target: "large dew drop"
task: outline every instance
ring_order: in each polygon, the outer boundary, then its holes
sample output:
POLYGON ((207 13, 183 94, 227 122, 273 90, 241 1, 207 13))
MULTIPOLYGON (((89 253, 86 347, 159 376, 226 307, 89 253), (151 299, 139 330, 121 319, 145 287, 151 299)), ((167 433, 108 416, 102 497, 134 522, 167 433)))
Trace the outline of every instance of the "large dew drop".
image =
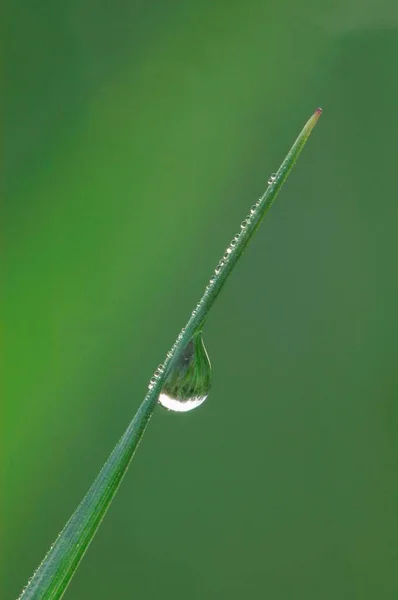
POLYGON ((211 367, 209 358, 204 345, 201 332, 195 334, 186 347, 180 358, 168 376, 159 397, 159 403, 170 411, 186 412, 194 409, 201 405, 207 398, 211 385, 211 367))

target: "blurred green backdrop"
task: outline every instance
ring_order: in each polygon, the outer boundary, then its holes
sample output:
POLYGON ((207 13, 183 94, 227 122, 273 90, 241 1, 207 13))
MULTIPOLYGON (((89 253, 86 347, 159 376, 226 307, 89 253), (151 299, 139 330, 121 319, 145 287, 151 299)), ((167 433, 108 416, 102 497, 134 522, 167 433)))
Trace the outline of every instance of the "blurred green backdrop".
POLYGON ((225 247, 310 114, 320 104, 325 112, 289 181, 212 312, 204 335, 215 371, 212 393, 203 407, 185 416, 157 410, 119 493, 67 593, 68 598, 218 599, 269 598, 276 600, 397 599, 398 480, 397 341, 398 328, 396 154, 398 127, 398 8, 395 0, 280 1, 72 0, 66 2, 9 0, 5 11, 4 196, 6 270, 5 301, 5 391, 3 439, 4 508, 1 599, 15 598, 88 488, 144 396, 148 380, 184 324, 225 247))

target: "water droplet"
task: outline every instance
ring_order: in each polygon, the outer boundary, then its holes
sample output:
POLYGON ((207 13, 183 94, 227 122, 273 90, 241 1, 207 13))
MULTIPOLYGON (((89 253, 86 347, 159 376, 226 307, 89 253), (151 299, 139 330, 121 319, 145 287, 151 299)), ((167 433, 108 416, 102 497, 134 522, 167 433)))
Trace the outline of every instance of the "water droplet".
POLYGON ((225 264, 225 260, 223 259, 222 258, 215 269, 215 274, 218 275, 221 271, 221 270, 225 264))
POLYGON ((254 214, 256 211, 258 207, 258 206, 259 205, 255 204, 251 207, 250 212, 252 214, 254 214))
POLYGON ((230 243, 230 245, 233 249, 235 247, 239 239, 239 235, 236 235, 232 240, 230 243))
POLYGON ((187 345, 177 363, 169 374, 159 397, 159 403, 166 408, 172 411, 181 412, 187 412, 201 405, 207 398, 211 385, 211 365, 203 341, 201 332, 197 332, 187 345))
POLYGON ((177 342, 179 342, 182 338, 185 332, 185 328, 183 328, 180 332, 177 337, 177 342))
POLYGON ((276 179, 276 175, 277 174, 273 173, 268 180, 268 184, 270 185, 274 183, 276 179))
POLYGON ((245 219, 241 224, 241 228, 244 229, 247 227, 248 223, 249 222, 245 219))
POLYGON ((150 379, 148 386, 148 389, 151 390, 155 385, 158 378, 154 376, 150 379))
POLYGON ((200 302, 196 305, 196 306, 192 312, 192 316, 195 316, 199 311, 201 307, 202 306, 200 302))

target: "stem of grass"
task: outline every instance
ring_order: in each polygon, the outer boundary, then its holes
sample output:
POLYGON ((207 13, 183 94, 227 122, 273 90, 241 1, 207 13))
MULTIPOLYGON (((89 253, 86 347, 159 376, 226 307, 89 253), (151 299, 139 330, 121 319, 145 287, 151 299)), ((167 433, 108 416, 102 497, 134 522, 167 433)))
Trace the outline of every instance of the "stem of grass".
POLYGON ((200 301, 167 357, 163 369, 153 383, 134 417, 109 457, 86 495, 61 532, 20 596, 20 600, 56 599, 61 598, 96 532, 119 487, 156 406, 161 389, 170 370, 179 358, 195 332, 201 330, 211 308, 224 285, 283 185, 321 114, 321 109, 317 109, 307 122, 278 170, 271 180, 265 192, 253 209, 234 244, 229 245, 227 252, 228 256, 220 268, 216 270, 200 301))

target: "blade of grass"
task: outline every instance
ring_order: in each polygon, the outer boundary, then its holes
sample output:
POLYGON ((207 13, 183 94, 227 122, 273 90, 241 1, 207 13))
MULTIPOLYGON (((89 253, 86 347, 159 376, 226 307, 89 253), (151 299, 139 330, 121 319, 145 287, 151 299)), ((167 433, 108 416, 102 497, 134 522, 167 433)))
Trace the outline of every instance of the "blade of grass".
POLYGON ((209 311, 236 264, 273 202, 295 163, 322 111, 318 108, 305 125, 276 174, 272 178, 268 187, 247 218, 235 243, 229 246, 227 258, 217 268, 203 296, 167 357, 163 368, 155 380, 130 424, 112 452, 87 494, 66 525, 21 594, 20 600, 58 599, 63 595, 87 548, 94 536, 127 470, 129 464, 156 406, 159 394, 166 378, 175 361, 177 361, 194 333, 202 328, 209 311))

